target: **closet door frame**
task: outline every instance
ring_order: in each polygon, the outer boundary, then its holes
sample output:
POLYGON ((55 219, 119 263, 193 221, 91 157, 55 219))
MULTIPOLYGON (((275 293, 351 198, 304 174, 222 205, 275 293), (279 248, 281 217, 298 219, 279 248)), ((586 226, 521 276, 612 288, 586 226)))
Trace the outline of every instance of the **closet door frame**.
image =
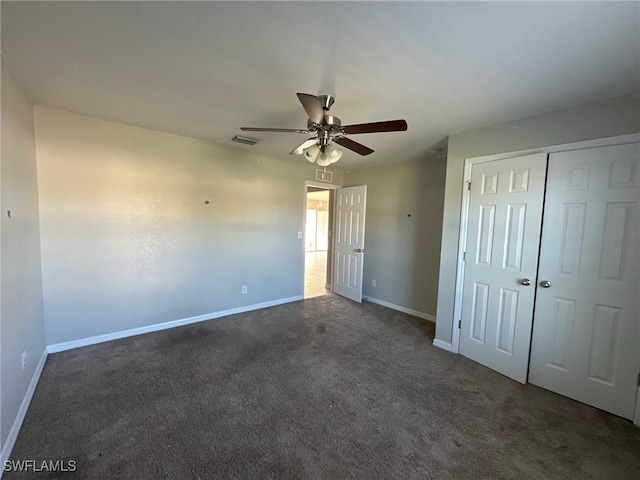
MULTIPOLYGON (((452 335, 451 352, 459 354, 460 334, 459 322, 462 317, 462 298, 464 279, 464 254, 466 250, 466 242, 470 194, 468 187, 471 177, 472 168, 475 164, 539 153, 549 154, 573 150, 640 142, 640 133, 623 135, 584 141, 502 153, 476 157, 465 158, 463 179, 461 187, 462 193, 462 205, 460 217, 459 241, 456 271, 456 287, 454 309, 454 319, 452 335)), ((637 396, 634 423, 640 426, 640 385, 637 396)), ((640 365, 638 367, 640 373, 640 365)))

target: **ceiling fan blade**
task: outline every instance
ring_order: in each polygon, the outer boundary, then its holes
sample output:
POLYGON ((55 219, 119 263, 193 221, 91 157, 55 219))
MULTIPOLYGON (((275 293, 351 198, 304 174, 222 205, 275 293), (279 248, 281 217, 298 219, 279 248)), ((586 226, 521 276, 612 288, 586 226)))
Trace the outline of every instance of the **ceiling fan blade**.
POLYGON ((302 93, 297 93, 298 98, 309 117, 312 122, 318 124, 323 124, 324 120, 324 112, 321 100, 316 96, 308 94, 302 93))
POLYGON ((351 134, 374 133, 381 132, 404 131, 408 128, 405 120, 394 120, 390 121, 385 121, 351 125, 344 126, 341 130, 346 134, 351 134))
POLYGON ((314 144, 318 143, 318 139, 314 137, 309 139, 305 141, 295 149, 289 153, 292 155, 298 155, 302 154, 304 149, 309 147, 314 144))
POLYGON ((334 137, 334 142, 359 154, 363 156, 369 155, 375 151, 363 145, 348 138, 344 137, 334 137))
POLYGON ((274 128, 252 127, 240 127, 240 130, 245 131, 268 132, 294 133, 304 133, 302 134, 311 133, 307 130, 296 129, 274 128))

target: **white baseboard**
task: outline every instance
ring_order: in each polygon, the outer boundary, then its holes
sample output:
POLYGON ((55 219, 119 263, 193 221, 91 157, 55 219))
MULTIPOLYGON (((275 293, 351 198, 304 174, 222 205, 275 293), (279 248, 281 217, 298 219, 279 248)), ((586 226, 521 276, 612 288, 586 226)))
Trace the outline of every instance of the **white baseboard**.
POLYGON ((292 302, 302 300, 303 296, 294 296, 256 304, 205 314, 183 319, 160 323, 142 327, 76 340, 48 345, 47 348, 48 353, 55 353, 114 340, 187 325, 235 314, 242 313, 292 302))
POLYGON ((45 349, 37 365, 22 402, 7 438, 0 453, 0 479, 4 471, 4 464, 9 458, 18 436, 21 427, 32 399, 41 374, 43 370, 48 354, 47 350, 45 349))
POLYGON ((439 339, 434 339, 433 344, 435 346, 442 349, 447 351, 452 352, 452 344, 441 340, 439 339))
POLYGON ((433 315, 421 312, 388 302, 378 299, 371 297, 366 297, 365 300, 389 308, 418 317, 419 318, 425 319, 435 323, 436 317, 433 315))

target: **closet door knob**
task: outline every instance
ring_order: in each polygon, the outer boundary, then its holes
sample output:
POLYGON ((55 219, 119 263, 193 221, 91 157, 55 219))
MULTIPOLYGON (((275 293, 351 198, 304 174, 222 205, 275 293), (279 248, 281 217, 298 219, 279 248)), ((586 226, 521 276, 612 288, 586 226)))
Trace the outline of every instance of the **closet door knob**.
POLYGON ((552 285, 550 281, 546 280, 544 280, 540 282, 540 286, 544 288, 548 288, 552 285))
POLYGON ((520 284, 524 286, 530 286, 531 284, 531 283, 530 279, 526 278, 520 280, 520 284))

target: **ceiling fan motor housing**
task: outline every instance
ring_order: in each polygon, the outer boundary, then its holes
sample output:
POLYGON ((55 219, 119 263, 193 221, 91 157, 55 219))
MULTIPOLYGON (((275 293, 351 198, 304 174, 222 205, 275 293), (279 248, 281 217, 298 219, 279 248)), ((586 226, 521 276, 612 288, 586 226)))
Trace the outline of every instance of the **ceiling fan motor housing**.
POLYGON ((309 131, 314 131, 319 133, 325 131, 332 133, 339 133, 341 125, 341 120, 337 117, 325 113, 324 120, 322 124, 317 124, 308 119, 307 126, 309 131))

